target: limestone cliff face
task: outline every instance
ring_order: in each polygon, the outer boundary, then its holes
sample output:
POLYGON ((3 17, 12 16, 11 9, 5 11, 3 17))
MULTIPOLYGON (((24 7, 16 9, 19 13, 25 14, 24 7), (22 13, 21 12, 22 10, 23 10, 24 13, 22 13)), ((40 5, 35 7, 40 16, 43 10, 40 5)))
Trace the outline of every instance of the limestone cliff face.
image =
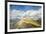
POLYGON ((18 22, 15 24, 15 27, 19 29, 24 28, 29 28, 40 27, 41 25, 36 21, 31 18, 27 17, 26 17, 24 18, 23 18, 18 22))

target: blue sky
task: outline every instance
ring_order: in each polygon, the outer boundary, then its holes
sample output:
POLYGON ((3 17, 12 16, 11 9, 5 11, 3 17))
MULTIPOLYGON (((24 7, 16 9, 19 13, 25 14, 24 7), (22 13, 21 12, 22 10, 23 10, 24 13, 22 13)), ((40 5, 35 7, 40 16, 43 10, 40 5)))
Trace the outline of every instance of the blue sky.
POLYGON ((32 5, 29 6, 29 5, 10 5, 10 10, 11 10, 11 13, 10 16, 11 16, 11 19, 14 19, 19 17, 20 18, 24 16, 30 16, 34 18, 34 17, 37 17, 36 19, 38 19, 40 17, 41 14, 41 9, 40 9, 41 8, 41 6, 32 6, 32 5), (38 15, 36 16, 36 15, 38 15), (40 10, 39 9, 40 9, 40 10), (37 16, 38 16, 38 17, 37 16))
POLYGON ((32 6, 26 5, 10 5, 10 10, 20 10, 24 11, 29 10, 38 10, 42 7, 40 6, 34 6, 30 5, 32 6))

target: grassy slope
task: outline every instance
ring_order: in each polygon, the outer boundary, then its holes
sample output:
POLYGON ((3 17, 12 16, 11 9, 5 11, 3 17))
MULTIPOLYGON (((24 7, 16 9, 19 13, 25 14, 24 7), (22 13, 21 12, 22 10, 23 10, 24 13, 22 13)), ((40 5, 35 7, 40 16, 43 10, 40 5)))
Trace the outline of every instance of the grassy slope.
POLYGON ((14 27, 19 28, 28 28, 30 25, 30 29, 32 26, 32 28, 36 28, 42 26, 39 24, 40 23, 32 19, 28 18, 24 19, 22 19, 14 25, 16 26, 14 27))

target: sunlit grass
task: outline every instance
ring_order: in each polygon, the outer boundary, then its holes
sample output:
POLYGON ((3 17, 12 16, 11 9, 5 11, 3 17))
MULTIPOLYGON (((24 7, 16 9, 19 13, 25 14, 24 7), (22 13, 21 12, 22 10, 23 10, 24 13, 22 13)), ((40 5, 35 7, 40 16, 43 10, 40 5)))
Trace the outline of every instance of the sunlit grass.
POLYGON ((20 29, 21 28, 28 28, 28 27, 32 28, 36 28, 41 26, 37 20, 33 20, 32 18, 24 18, 26 19, 21 19, 20 21, 15 24, 15 27, 20 29))

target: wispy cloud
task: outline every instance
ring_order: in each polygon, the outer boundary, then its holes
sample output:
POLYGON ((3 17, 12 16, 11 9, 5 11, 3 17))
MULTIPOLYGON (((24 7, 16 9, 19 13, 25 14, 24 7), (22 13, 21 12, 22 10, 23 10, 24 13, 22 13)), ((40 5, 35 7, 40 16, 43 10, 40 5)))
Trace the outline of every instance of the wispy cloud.
POLYGON ((30 10, 24 11, 16 10, 12 10, 10 14, 11 18, 11 19, 20 18, 21 20, 21 17, 28 16, 31 18, 36 19, 36 20, 40 18, 41 18, 41 10, 39 9, 38 11, 30 10))
POLYGON ((11 19, 19 18, 20 19, 25 16, 30 16, 28 17, 35 19, 33 18, 38 19, 41 17, 41 6, 34 6, 30 5, 32 6, 26 5, 10 5, 10 13, 11 19))

